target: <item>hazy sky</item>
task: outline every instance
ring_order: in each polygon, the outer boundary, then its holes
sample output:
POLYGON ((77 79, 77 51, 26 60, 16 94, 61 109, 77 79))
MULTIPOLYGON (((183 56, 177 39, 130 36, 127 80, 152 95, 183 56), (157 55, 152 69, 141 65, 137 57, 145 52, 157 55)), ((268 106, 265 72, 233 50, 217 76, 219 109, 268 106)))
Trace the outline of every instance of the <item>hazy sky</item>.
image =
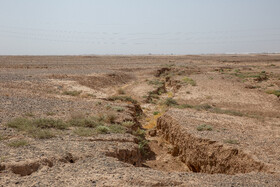
POLYGON ((0 0, 0 55, 12 54, 20 55, 90 54, 177 54, 225 53, 270 52, 280 52, 280 0, 275 0, 0 0))

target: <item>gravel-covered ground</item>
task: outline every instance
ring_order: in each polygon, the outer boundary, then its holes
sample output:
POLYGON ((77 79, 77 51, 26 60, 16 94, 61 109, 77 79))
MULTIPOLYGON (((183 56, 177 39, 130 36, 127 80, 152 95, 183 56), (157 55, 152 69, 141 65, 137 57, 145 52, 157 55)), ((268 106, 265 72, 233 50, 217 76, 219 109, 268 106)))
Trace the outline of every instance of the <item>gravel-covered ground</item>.
POLYGON ((280 132, 280 101, 277 95, 280 90, 280 55, 208 55, 203 56, 35 56, 0 56, 0 186, 146 186, 280 186, 279 162, 280 132))

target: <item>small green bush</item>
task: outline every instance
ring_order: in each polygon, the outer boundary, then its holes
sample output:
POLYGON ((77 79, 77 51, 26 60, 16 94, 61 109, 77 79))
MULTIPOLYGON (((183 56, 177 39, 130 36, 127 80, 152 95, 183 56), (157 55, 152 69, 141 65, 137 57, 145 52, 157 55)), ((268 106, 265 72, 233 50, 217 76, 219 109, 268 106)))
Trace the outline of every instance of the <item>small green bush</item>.
POLYGON ((109 126, 109 131, 112 133, 121 133, 122 134, 126 132, 126 130, 123 126, 115 124, 109 126))
POLYGON ((122 124, 123 126, 128 128, 132 127, 135 123, 136 122, 130 121, 126 121, 122 122, 122 124))
POLYGON ((136 136, 140 136, 138 137, 144 138, 146 133, 145 130, 138 128, 137 130, 132 133, 136 136))
POLYGON ((161 112, 156 111, 152 113, 154 114, 152 115, 157 115, 161 112))
POLYGON ((39 128, 45 129, 46 128, 53 128, 63 130, 68 128, 68 125, 64 122, 62 120, 58 120, 45 118, 40 118, 42 119, 36 119, 32 121, 32 124, 38 127, 39 128))
POLYGON ((97 133, 103 134, 107 134, 111 131, 110 130, 107 126, 98 126, 96 129, 97 133))

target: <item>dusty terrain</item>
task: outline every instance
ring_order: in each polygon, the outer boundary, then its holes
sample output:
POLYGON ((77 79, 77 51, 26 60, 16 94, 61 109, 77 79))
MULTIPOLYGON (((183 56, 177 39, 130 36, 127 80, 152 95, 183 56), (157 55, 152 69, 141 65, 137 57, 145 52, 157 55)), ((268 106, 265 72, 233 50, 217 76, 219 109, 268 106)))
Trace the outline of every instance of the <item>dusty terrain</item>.
POLYGON ((0 186, 152 186, 280 186, 280 55, 234 55, 192 56, 36 56, 0 56, 0 186))

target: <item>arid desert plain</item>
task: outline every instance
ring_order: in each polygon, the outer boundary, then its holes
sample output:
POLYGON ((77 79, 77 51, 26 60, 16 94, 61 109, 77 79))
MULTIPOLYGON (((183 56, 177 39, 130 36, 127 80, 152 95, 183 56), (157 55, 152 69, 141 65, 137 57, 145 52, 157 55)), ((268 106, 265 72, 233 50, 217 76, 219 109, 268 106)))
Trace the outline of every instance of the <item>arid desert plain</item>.
POLYGON ((34 187, 53 186, 116 186, 151 186, 155 187, 166 186, 276 186, 280 186, 280 54, 254 54, 250 55, 232 55, 144 56, 0 56, 0 187, 17 186, 30 186, 34 187))

